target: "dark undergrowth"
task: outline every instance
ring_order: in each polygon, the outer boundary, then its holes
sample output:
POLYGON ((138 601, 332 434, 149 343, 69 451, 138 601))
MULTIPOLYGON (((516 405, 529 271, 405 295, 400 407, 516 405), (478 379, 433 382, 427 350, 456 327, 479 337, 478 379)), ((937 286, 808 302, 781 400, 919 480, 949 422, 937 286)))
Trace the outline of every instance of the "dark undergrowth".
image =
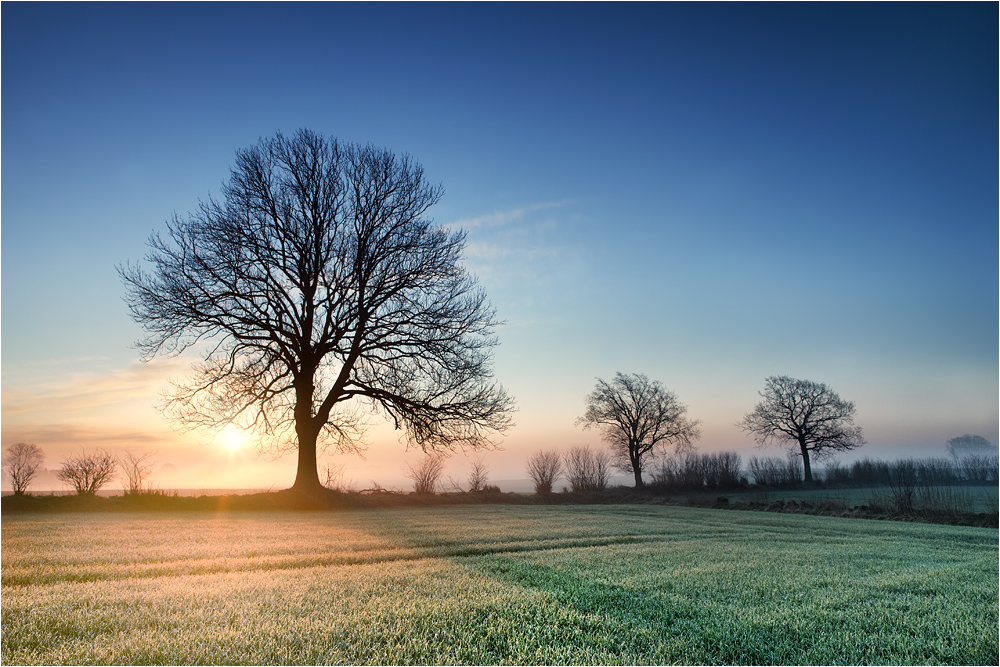
POLYGON ((645 504, 683 506, 730 510, 758 511, 986 527, 998 528, 998 512, 974 512, 953 508, 939 509, 901 510, 892 502, 851 505, 839 500, 747 500, 716 493, 681 493, 673 496, 660 490, 613 487, 600 492, 586 493, 567 492, 544 495, 490 491, 422 494, 383 490, 372 492, 344 492, 325 489, 314 493, 302 493, 292 490, 241 495, 181 496, 160 492, 104 497, 100 496, 8 495, 0 499, 0 511, 6 514, 23 513, 95 512, 183 512, 323 510, 481 504, 548 505, 611 504, 645 504))

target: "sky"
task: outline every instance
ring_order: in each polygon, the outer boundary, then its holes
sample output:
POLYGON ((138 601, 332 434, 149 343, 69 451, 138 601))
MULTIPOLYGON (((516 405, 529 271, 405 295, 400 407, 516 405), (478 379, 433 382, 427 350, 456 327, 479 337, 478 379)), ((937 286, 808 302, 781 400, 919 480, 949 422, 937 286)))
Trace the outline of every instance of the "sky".
MULTIPOLYGON (((734 425, 757 401, 767 375, 786 375, 825 383, 855 405, 868 445, 838 458, 944 456, 946 439, 971 432, 998 441, 998 6, 994 3, 642 3, 638 4, 2 3, 0 68, 0 344, 3 448, 24 440, 43 447, 48 471, 82 447, 155 453, 159 488, 286 488, 294 481, 295 459, 260 457, 231 434, 181 433, 156 408, 170 379, 185 376, 192 359, 142 361, 132 345, 142 333, 129 318, 115 266, 143 258, 148 235, 218 191, 241 147, 300 128, 412 155, 446 194, 430 212, 436 223, 468 230, 465 259, 503 320, 495 357, 495 376, 517 399, 516 425, 485 459, 493 480, 524 479, 524 462, 536 450, 601 445, 600 434, 575 425, 596 379, 635 371, 665 384, 703 425, 699 450, 782 457, 781 448, 760 449, 734 425)), ((371 430, 365 456, 327 454, 319 466, 340 466, 349 485, 409 488, 403 467, 419 458, 388 425, 371 430)), ((445 473, 460 483, 476 453, 456 451, 445 473)), ((47 471, 34 488, 63 488, 47 471)))

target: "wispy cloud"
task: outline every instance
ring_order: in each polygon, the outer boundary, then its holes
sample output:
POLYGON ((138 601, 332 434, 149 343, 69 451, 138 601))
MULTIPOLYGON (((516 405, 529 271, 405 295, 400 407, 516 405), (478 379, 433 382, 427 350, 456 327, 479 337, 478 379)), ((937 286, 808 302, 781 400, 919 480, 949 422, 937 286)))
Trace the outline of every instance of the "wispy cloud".
POLYGON ((177 358, 167 359, 158 359, 148 362, 135 362, 124 368, 105 373, 68 373, 64 381, 35 386, 16 386, 11 389, 9 381, 2 394, 2 412, 5 419, 14 415, 31 412, 46 412, 62 415, 130 401, 140 397, 153 397, 169 378, 186 371, 189 361, 177 358))
POLYGON ((523 219, 526 214, 541 210, 564 207, 572 204, 572 200, 559 201, 538 203, 502 211, 495 211, 491 214, 461 219, 453 223, 452 226, 467 229, 475 229, 483 227, 499 227, 523 219))
POLYGON ((35 423, 3 429, 3 441, 12 443, 22 441, 34 443, 44 447, 55 446, 57 452, 71 451, 80 447, 99 446, 113 448, 137 446, 147 448, 157 448, 177 445, 178 436, 167 428, 156 429, 120 428, 113 426, 98 426, 83 424, 56 423, 52 424, 39 424, 35 423))

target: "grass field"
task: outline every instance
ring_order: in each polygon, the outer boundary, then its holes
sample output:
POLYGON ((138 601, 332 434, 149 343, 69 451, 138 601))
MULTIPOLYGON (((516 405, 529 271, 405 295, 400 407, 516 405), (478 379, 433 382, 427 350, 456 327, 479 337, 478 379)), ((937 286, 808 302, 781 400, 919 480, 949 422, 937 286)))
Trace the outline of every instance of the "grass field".
POLYGON ((506 506, 487 505, 332 512, 12 515, 2 517, 2 663, 221 663, 225 664, 352 663, 494 663, 996 664, 998 656, 998 532, 992 529, 656 506, 506 506))
MULTIPOLYGON (((843 488, 826 487, 807 489, 760 489, 741 491, 719 492, 705 495, 723 495, 735 502, 761 502, 765 503, 777 500, 819 503, 826 501, 832 501, 850 508, 861 505, 881 504, 892 505, 892 488, 885 486, 879 487, 843 488)), ((942 509, 955 508, 971 513, 982 512, 996 512, 1000 495, 1000 489, 995 485, 984 485, 980 486, 944 486, 922 487, 916 490, 915 508, 934 507, 923 502, 924 498, 929 496, 937 501, 942 509)))

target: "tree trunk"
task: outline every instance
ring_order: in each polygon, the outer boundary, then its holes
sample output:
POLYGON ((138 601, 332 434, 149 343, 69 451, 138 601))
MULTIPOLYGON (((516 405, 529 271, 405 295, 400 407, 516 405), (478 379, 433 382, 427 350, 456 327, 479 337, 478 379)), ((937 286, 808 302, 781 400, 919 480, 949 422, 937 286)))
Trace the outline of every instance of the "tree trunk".
POLYGON ((292 489, 304 492, 315 492, 323 488, 319 480, 317 464, 317 441, 318 433, 309 427, 297 429, 299 442, 298 451, 298 461, 296 477, 292 489))
POLYGON ((644 488, 644 483, 642 478, 641 465, 641 461, 634 458, 631 461, 633 469, 635 482, 635 488, 639 489, 644 488))
POLYGON ((801 454, 803 459, 804 479, 806 484, 812 484, 812 476, 808 450, 804 444, 800 443, 801 454))
POLYGON ((312 414, 312 395, 313 391, 312 374, 302 374, 310 380, 297 382, 296 387, 295 423, 298 442, 298 460, 296 478, 292 488, 297 491, 310 493, 314 493, 323 489, 319 479, 317 465, 317 439, 323 424, 318 424, 312 414))

